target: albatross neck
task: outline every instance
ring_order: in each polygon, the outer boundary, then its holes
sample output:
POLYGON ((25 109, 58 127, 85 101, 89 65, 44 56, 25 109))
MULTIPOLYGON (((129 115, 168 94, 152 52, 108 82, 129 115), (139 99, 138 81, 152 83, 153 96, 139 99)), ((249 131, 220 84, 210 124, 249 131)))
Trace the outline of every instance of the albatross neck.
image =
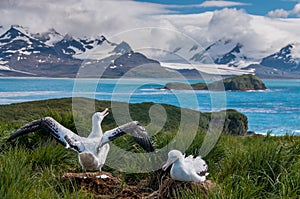
POLYGON ((101 125, 101 121, 97 120, 93 120, 92 123, 92 132, 102 132, 102 129, 100 123, 101 125))

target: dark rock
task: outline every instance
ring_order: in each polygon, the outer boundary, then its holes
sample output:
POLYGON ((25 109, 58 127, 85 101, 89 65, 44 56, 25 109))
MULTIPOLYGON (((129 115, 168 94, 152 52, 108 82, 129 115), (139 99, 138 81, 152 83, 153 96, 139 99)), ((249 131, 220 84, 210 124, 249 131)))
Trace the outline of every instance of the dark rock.
POLYGON ((167 89, 188 90, 194 89, 195 90, 206 90, 219 91, 226 90, 237 91, 258 90, 265 90, 266 88, 265 84, 257 77, 253 75, 249 74, 227 78, 223 80, 213 82, 208 84, 204 83, 188 84, 176 82, 167 83, 164 88, 167 89))
MULTIPOLYGON (((259 78, 254 75, 249 74, 245 74, 245 75, 238 76, 224 79, 223 81, 225 90, 239 91, 256 90, 265 90, 266 88, 265 84, 259 78)), ((217 89, 219 88, 218 84, 222 83, 222 81, 220 81, 216 83, 212 83, 212 89, 216 88, 217 89), (216 84, 216 87, 214 87, 214 84, 216 84)))

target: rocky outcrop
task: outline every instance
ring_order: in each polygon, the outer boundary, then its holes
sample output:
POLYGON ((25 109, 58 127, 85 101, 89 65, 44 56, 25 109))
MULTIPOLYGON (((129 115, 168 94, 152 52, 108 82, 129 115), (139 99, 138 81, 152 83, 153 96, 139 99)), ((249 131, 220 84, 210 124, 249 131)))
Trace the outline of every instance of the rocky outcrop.
POLYGON ((204 83, 188 84, 176 82, 171 82, 166 84, 164 88, 166 89, 183 90, 210 90, 217 91, 226 90, 237 91, 258 90, 263 90, 267 89, 263 81, 254 75, 250 74, 244 74, 246 75, 237 76, 223 79, 223 80, 213 82, 208 84, 204 83))

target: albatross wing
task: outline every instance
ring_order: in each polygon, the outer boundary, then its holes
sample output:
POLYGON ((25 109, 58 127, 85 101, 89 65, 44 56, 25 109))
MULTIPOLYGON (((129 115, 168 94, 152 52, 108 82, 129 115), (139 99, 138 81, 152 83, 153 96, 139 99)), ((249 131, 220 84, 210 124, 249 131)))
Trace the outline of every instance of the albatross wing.
POLYGON ((81 142, 82 138, 57 122, 57 121, 50 117, 46 117, 38 120, 35 120, 25 125, 19 129, 7 139, 10 141, 22 135, 30 133, 40 129, 42 129, 46 131, 51 135, 60 143, 66 148, 70 148, 78 152, 82 152, 84 150, 84 146, 81 142))
POLYGON ((154 150, 153 146, 152 145, 147 132, 145 128, 138 123, 140 122, 134 121, 133 121, 113 129, 105 132, 103 136, 103 138, 99 146, 100 147, 101 147, 105 144, 125 134, 127 134, 131 135, 140 146, 145 150, 149 152, 153 152, 154 150))

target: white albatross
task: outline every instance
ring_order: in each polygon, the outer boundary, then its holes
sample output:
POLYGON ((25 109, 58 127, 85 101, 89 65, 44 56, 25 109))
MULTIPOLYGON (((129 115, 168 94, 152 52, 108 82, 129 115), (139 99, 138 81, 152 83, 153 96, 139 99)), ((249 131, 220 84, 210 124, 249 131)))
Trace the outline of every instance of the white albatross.
POLYGON ((99 169, 100 172, 106 160, 110 147, 109 142, 127 133, 132 136, 139 145, 144 149, 149 152, 153 152, 154 150, 149 138, 148 134, 143 126, 140 125, 137 121, 133 121, 120 126, 111 130, 107 131, 103 134, 101 126, 102 121, 107 114, 108 116, 108 109, 106 109, 102 112, 97 112, 93 114, 92 119, 92 130, 88 137, 82 137, 76 134, 59 123, 51 117, 45 117, 38 120, 35 120, 27 124, 19 129, 7 139, 10 141, 20 136, 28 133, 33 132, 39 129, 43 129, 51 135, 60 143, 66 148, 70 148, 78 153, 79 162, 82 167, 83 171, 99 169))
POLYGON ((170 172, 171 178, 175 180, 182 181, 204 182, 206 180, 206 176, 210 173, 207 173, 208 167, 205 161, 199 156, 195 158, 191 155, 187 157, 177 150, 171 150, 168 154, 168 158, 167 162, 162 166, 162 168, 165 172, 169 166, 172 165, 170 172))

